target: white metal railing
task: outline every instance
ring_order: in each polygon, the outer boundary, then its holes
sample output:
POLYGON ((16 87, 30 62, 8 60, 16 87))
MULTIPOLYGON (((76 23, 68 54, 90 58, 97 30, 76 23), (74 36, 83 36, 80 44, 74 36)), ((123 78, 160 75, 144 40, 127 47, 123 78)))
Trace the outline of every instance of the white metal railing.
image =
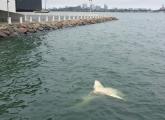
MULTIPOLYGON (((100 18, 105 17, 107 16, 93 15, 81 15, 77 16, 69 15, 58 15, 54 16, 42 15, 25 15, 24 17, 20 17, 19 19, 19 23, 21 23, 21 24, 25 22, 30 22, 28 23, 36 22, 40 22, 38 23, 45 22, 52 22, 57 21, 72 20, 76 20, 85 19, 89 19, 100 18)), ((10 16, 8 19, 8 24, 12 24, 12 19, 10 16)))

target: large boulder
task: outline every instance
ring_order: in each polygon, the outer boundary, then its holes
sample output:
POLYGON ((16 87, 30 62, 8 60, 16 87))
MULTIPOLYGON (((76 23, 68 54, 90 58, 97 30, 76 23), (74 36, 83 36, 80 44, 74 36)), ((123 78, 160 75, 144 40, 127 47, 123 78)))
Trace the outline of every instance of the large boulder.
POLYGON ((18 31, 20 33, 24 33, 25 35, 28 31, 28 29, 26 28, 19 28, 18 31))
POLYGON ((37 30, 33 28, 34 29, 28 29, 28 32, 33 33, 37 32, 37 30))
POLYGON ((10 31, 6 30, 3 30, 3 34, 4 32, 8 37, 10 35, 10 31))
POLYGON ((43 27, 39 27, 38 29, 39 31, 43 31, 44 30, 43 27))
POLYGON ((12 32, 10 35, 10 37, 13 37, 18 36, 18 33, 16 32, 12 32))
POLYGON ((112 17, 112 20, 118 20, 118 18, 114 17, 112 17))
POLYGON ((62 22, 58 22, 57 24, 56 22, 56 26, 58 29, 62 29, 64 27, 62 22))
POLYGON ((9 36, 6 34, 2 31, 0 31, 0 38, 3 38, 9 36))
POLYGON ((18 24, 18 26, 16 27, 21 28, 28 28, 28 25, 24 23, 25 24, 18 24))

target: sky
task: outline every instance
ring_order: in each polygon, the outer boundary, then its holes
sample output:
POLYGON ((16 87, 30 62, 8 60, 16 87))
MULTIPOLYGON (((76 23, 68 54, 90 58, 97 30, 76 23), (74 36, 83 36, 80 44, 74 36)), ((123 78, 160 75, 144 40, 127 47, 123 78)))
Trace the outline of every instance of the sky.
MULTIPOLYGON (((110 7, 108 8, 146 8, 157 9, 161 7, 163 3, 164 4, 165 4, 165 0, 93 0, 93 4, 100 5, 104 6, 102 5, 106 4, 110 7)), ((89 4, 89 1, 87 0, 47 0, 47 7, 50 8, 56 7, 71 6, 81 5, 81 4, 85 3, 89 4)), ((44 5, 44 1, 46 0, 43 0, 43 7, 44 5)))

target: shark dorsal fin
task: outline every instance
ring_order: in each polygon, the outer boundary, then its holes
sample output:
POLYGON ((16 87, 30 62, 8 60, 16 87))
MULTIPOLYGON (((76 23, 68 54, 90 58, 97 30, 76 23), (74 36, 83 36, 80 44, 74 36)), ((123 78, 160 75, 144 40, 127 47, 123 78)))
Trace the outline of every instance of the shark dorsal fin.
POLYGON ((101 81, 95 80, 94 87, 95 90, 99 88, 103 88, 104 86, 99 82, 101 81))

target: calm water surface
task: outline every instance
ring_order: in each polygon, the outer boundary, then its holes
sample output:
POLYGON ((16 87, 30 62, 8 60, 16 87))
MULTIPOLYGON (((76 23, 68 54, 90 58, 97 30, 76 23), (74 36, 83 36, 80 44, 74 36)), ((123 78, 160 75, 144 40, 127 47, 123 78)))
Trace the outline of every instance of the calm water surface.
POLYGON ((165 120, 165 31, 165 14, 161 13, 157 14, 149 13, 125 14, 115 13, 114 16, 117 16, 120 20, 116 21, 86 26, 64 29, 50 32, 46 34, 34 34, 33 36, 12 38, 4 41, 0 41, 0 120, 165 120), (101 96, 91 101, 86 106, 76 107, 82 100, 83 97, 88 95, 93 88, 94 79, 99 79, 105 86, 117 88, 124 93, 126 101, 122 101, 109 97, 101 96))

